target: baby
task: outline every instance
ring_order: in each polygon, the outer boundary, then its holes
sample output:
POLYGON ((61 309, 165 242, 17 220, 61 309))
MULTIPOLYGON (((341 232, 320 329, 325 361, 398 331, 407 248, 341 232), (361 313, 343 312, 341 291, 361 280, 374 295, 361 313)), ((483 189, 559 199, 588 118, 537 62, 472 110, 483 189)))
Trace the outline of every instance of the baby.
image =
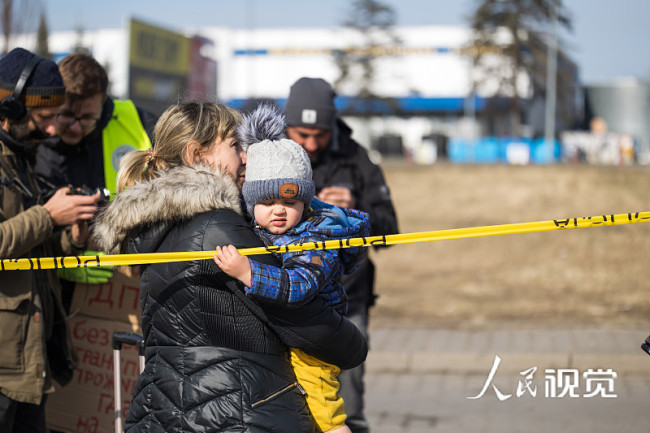
MULTIPOLYGON (((243 145, 248 145, 246 181, 243 186, 243 195, 249 213, 253 216, 256 232, 266 245, 284 245, 368 236, 370 227, 367 213, 356 210, 339 208, 314 199, 315 190, 309 158, 303 148, 291 140, 284 138, 284 119, 273 107, 262 106, 245 118, 239 132, 243 145)), ((214 260, 223 271, 244 284, 246 293, 257 300, 296 308, 316 296, 320 296, 343 315, 347 310, 347 297, 339 280, 342 274, 352 272, 368 252, 363 247, 282 253, 282 268, 261 264, 241 255, 233 245, 218 248, 214 260)), ((345 424, 346 417, 342 398, 338 394, 339 385, 337 377, 340 372, 339 367, 322 361, 298 349, 290 348, 291 361, 298 381, 306 391, 308 407, 322 432, 351 432, 345 424)))

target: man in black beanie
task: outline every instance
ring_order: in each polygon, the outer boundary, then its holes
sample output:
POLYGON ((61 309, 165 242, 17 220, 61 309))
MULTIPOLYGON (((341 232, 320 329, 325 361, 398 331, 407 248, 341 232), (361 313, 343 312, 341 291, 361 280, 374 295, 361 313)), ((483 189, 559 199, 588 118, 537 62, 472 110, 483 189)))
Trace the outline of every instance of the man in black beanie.
MULTIPOLYGON (((387 185, 380 167, 369 160, 367 150, 351 138, 352 129, 338 116, 334 101, 336 95, 330 84, 322 79, 303 77, 293 84, 285 107, 288 137, 298 143, 306 150, 311 161, 317 199, 340 207, 358 209, 370 214, 371 236, 393 234, 398 233, 397 220, 387 185)), ((349 298, 349 319, 354 322, 367 338, 368 313, 375 300, 374 289, 374 265, 368 258, 355 273, 343 277, 342 282, 349 298)), ((339 375, 340 394, 343 399, 347 416, 346 423, 353 433, 369 432, 369 427, 365 418, 363 397, 364 389, 364 364, 339 375)))
MULTIPOLYGON (((84 250, 88 235, 87 221, 95 215, 99 196, 70 195, 70 187, 57 190, 47 201, 33 173, 34 151, 39 142, 53 133, 56 114, 64 99, 64 85, 55 63, 21 48, 16 48, 0 59, 0 259, 10 259, 78 255, 84 250)), ((0 432, 46 432, 44 407, 45 395, 54 391, 53 380, 64 386, 71 378, 76 361, 61 302, 61 294, 56 271, 35 269, 28 271, 0 271, 0 432)))

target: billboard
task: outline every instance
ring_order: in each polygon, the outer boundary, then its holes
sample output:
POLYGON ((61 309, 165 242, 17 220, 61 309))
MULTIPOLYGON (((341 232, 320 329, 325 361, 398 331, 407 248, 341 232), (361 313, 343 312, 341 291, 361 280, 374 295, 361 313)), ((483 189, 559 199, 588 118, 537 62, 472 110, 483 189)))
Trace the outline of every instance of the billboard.
POLYGON ((191 39, 183 35, 133 19, 130 19, 129 65, 129 97, 136 105, 158 114, 171 104, 183 99, 190 67, 190 45, 191 39))

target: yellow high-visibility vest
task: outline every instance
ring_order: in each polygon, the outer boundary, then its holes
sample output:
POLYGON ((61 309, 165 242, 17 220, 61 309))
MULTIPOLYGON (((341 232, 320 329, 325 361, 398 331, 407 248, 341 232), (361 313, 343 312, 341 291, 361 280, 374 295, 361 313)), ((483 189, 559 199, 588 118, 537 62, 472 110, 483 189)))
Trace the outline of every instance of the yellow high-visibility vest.
POLYGON ((135 106, 133 102, 129 100, 114 100, 114 108, 111 119, 103 130, 103 150, 104 162, 105 184, 113 197, 116 192, 116 182, 118 169, 121 158, 127 153, 136 150, 145 150, 151 148, 151 142, 142 124, 135 106))

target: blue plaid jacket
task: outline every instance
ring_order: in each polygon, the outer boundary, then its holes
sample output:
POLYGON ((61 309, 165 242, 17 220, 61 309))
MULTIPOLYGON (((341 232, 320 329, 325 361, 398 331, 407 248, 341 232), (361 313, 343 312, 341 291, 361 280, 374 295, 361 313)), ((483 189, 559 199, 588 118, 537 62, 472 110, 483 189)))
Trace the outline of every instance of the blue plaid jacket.
MULTIPOLYGON (((282 260, 282 268, 267 265, 251 260, 251 287, 246 289, 246 293, 263 302, 268 302, 291 307, 297 307, 316 296, 323 296, 327 302, 343 315, 347 312, 347 297, 340 281, 341 275, 354 271, 367 253, 367 248, 361 247, 354 248, 319 250, 279 254, 282 260)), ((281 235, 272 234, 258 227, 255 228, 256 233, 267 246, 274 245, 300 244, 310 242, 361 237, 369 235, 370 226, 368 214, 354 209, 343 209, 313 199, 311 206, 300 224, 281 235)))

